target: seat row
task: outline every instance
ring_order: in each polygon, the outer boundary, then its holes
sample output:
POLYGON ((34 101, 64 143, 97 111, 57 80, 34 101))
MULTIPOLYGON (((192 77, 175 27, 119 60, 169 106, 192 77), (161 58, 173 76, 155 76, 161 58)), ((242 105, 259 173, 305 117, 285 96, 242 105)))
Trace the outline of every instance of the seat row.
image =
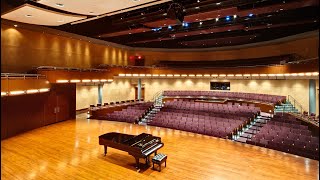
POLYGON ((135 105, 129 106, 125 109, 123 109, 120 111, 115 111, 111 113, 107 114, 103 116, 99 116, 98 120, 99 119, 104 119, 108 120, 125 122, 134 123, 138 122, 138 120, 150 110, 152 109, 153 105, 153 103, 151 102, 146 102, 144 103, 137 104, 135 105))
POLYGON ((274 104, 278 103, 283 102, 286 100, 286 96, 282 96, 265 94, 246 93, 238 92, 228 92, 210 91, 164 91, 163 95, 166 96, 204 96, 222 98, 238 99, 249 100, 253 100, 265 102, 274 103, 274 104))
MULTIPOLYGON (((247 143, 269 148, 298 155, 306 157, 315 159, 319 159, 319 136, 313 136, 311 131, 307 128, 309 127, 304 125, 294 123, 292 122, 296 122, 295 118, 287 114, 282 117, 286 121, 284 124, 284 122, 274 121, 274 118, 270 121, 257 132, 251 139, 247 140, 247 143)), ((275 119, 280 120, 281 116, 277 115, 276 114, 275 119)))

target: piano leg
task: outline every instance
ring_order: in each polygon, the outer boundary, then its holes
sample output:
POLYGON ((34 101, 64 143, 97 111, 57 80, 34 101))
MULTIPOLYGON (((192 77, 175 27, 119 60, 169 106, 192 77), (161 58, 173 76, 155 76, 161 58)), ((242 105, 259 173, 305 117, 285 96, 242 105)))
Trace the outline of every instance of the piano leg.
POLYGON ((105 144, 104 149, 104 154, 106 157, 107 151, 107 146, 105 144))
POLYGON ((135 158, 136 160, 136 169, 140 169, 139 158, 135 158))

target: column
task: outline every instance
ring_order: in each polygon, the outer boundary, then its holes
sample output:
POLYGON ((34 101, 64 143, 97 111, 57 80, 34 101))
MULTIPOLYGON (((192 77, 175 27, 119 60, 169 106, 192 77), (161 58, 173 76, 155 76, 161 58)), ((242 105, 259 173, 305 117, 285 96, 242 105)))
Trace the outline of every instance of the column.
POLYGON ((139 77, 138 82, 138 98, 140 101, 141 97, 141 80, 139 77))
POLYGON ((310 79, 309 82, 309 114, 314 113, 316 113, 316 81, 314 79, 310 79))
POLYGON ((99 102, 102 106, 103 92, 103 82, 102 84, 98 84, 98 104, 99 102))

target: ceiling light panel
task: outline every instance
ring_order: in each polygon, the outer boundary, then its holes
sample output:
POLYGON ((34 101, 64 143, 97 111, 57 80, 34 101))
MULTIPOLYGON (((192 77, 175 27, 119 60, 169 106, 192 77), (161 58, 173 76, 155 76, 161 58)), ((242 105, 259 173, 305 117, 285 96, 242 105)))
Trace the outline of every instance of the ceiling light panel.
POLYGON ((83 16, 66 14, 45 9, 41 8, 29 4, 25 4, 23 5, 18 7, 2 15, 1 18, 14 21, 25 23, 38 25, 53 26, 57 26, 75 21, 81 20, 86 18, 86 16, 83 16))
POLYGON ((119 11, 119 13, 121 13, 126 9, 134 8, 134 7, 143 5, 144 7, 151 6, 155 4, 159 4, 159 2, 164 3, 172 0, 161 0, 157 1, 153 0, 67 0, 69 1, 61 0, 40 0, 36 2, 38 3, 55 8, 66 11, 79 14, 88 15, 100 15, 114 12, 119 11))

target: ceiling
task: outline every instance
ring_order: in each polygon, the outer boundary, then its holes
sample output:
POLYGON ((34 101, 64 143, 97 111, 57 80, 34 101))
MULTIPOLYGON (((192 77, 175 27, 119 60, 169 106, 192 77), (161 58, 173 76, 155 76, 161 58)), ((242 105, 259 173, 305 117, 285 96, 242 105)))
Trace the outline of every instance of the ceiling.
POLYGON ((76 20, 59 25, 53 28, 94 38, 134 47, 163 48, 199 48, 216 47, 238 45, 266 41, 318 29, 319 15, 318 16, 319 0, 313 0, 204 0, 124 0, 82 0, 74 1, 52 0, 26 1, 24 0, 1 0, 1 6, 2 19, 7 12, 26 3, 44 9, 71 16, 88 17, 83 20, 76 20), (183 24, 179 23, 175 20, 169 18, 167 11, 172 3, 180 4, 184 12, 184 20, 183 24))

